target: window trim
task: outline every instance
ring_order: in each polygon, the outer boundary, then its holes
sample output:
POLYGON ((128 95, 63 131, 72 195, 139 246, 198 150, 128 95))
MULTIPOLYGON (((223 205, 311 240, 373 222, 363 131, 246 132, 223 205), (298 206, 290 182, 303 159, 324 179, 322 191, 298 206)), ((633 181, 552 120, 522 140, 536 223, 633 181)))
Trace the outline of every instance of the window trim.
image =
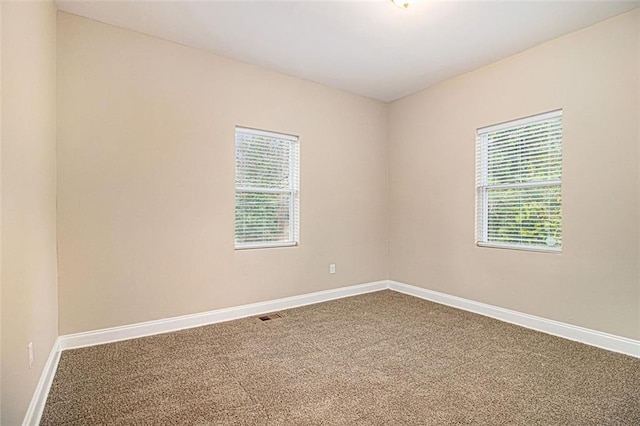
POLYGON ((563 116, 563 109, 558 109, 547 112, 533 115, 492 125, 478 128, 476 132, 477 135, 495 132, 522 126, 563 116))
MULTIPOLYGON (((488 180, 488 158, 487 135, 491 133, 525 126, 559 117, 563 119, 563 109, 557 109, 547 112, 533 115, 476 129, 476 150, 481 149, 480 153, 476 153, 476 180, 480 169, 482 185, 476 182, 476 202, 476 219, 475 242, 477 247, 483 247, 513 250, 560 254, 563 250, 563 243, 558 247, 549 247, 508 243, 489 242, 488 230, 488 190, 495 189, 516 188, 537 188, 549 186, 559 187, 562 192, 562 179, 550 181, 540 181, 494 185, 483 184, 488 180), (480 240, 478 227, 481 227, 482 236, 480 240), (477 223, 481 213, 481 224, 477 223), (481 212, 477 211, 481 207, 481 212)), ((562 156, 560 160, 562 166, 562 156)))
MULTIPOLYGON (((295 148, 290 150, 289 157, 289 188, 283 189, 240 186, 235 185, 235 194, 244 192, 257 193, 286 194, 290 195, 289 200, 289 234, 290 238, 286 241, 245 243, 238 244, 235 240, 235 214, 234 217, 234 250, 242 250, 259 249, 283 247, 294 247, 299 245, 299 222, 300 218, 299 205, 299 151, 300 147, 299 142, 299 137, 295 135, 240 126, 235 126, 234 137, 234 146, 238 133, 248 134, 289 141, 295 148)), ((237 148, 234 147, 234 153, 237 153, 237 148)), ((234 211, 237 206, 234 201, 234 211)))
POLYGON ((562 247, 555 248, 551 247, 547 248, 540 246, 527 246, 515 244, 511 244, 489 243, 477 241, 476 244, 477 247, 486 248, 506 249, 508 250, 525 251, 560 254, 562 253, 562 247))

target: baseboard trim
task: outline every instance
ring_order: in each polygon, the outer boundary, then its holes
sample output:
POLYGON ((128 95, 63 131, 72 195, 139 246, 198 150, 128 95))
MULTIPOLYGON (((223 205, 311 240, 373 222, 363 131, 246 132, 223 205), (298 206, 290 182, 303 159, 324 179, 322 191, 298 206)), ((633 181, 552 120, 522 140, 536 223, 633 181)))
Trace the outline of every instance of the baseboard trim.
POLYGON ((471 300, 434 291, 395 281, 388 281, 388 288, 395 291, 441 304, 479 314, 527 328, 612 351, 640 358, 640 341, 577 326, 482 303, 471 300))
POLYGON ((23 422, 23 426, 34 426, 39 424, 61 355, 63 350, 97 345, 175 331, 288 309, 387 289, 493 318, 527 328, 608 350, 640 358, 640 341, 593 330, 519 312, 391 280, 384 280, 257 303, 153 321, 74 334, 60 336, 53 345, 23 422))
POLYGON ((268 301, 188 315, 98 330, 74 334, 60 336, 60 349, 64 350, 96 345, 170 332, 206 325, 298 307, 356 295, 388 289, 388 281, 378 281, 312 293, 268 301))
POLYGON ((60 336, 57 343, 59 351, 108 343, 175 331, 268 313, 327 301, 387 289, 493 318, 527 328, 612 351, 640 358, 640 341, 577 326, 495 306, 391 280, 378 281, 279 299, 200 313, 74 334, 60 336))
POLYGON ((57 368, 60 358, 61 353, 60 346, 60 339, 58 338, 54 343, 44 367, 23 422, 23 426, 35 426, 39 424, 41 419, 46 402, 57 368))

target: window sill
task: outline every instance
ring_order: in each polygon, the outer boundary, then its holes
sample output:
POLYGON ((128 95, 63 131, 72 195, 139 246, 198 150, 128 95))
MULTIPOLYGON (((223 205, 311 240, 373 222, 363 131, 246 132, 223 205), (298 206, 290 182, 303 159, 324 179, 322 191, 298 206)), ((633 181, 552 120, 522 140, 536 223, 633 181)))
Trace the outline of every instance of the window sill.
POLYGON ((562 254, 562 248, 550 248, 530 246, 526 246, 506 244, 492 243, 477 242, 476 244, 478 247, 482 247, 513 250, 538 252, 558 254, 562 254))
POLYGON ((273 248, 290 247, 294 247, 299 244, 296 242, 276 242, 274 243, 265 243, 247 244, 239 246, 235 246, 235 250, 243 250, 260 249, 273 248))

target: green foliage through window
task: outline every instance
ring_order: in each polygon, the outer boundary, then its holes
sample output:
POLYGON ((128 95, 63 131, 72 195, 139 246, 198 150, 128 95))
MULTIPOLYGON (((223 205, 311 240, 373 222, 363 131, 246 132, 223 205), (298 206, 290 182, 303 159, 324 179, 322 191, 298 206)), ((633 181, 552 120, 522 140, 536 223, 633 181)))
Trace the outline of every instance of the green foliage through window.
POLYGON ((264 247, 278 245, 289 245, 297 243, 298 187, 298 141, 296 137, 274 133, 236 127, 236 137, 235 146, 236 150, 235 243, 236 248, 264 247))
POLYGON ((554 112, 478 130, 477 140, 477 163, 476 170, 477 212, 476 237, 478 244, 540 248, 558 250, 562 247, 562 194, 561 189, 562 167, 562 111, 554 112))

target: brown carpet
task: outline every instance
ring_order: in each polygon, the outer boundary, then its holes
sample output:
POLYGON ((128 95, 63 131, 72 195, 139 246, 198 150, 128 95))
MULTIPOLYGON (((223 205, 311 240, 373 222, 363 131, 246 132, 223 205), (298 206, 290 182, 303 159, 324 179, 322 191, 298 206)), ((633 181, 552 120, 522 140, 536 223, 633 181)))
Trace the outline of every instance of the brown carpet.
POLYGON ((558 338, 390 291, 383 291, 280 312, 283 317, 264 322, 254 317, 172 333, 63 352, 41 424, 137 424, 354 425, 443 424, 576 425, 640 425, 640 360, 558 338))

